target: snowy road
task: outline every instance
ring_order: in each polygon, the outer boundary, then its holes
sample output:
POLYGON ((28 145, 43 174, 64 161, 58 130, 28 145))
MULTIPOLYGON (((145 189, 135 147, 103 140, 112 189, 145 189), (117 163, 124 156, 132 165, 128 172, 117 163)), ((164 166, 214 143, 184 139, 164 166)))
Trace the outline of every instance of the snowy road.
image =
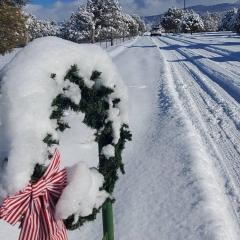
MULTIPOLYGON (((239 105, 239 81, 240 71, 238 67, 239 63, 236 59, 237 55, 235 49, 225 50, 225 55, 218 52, 213 52, 213 46, 206 41, 204 49, 199 43, 204 44, 203 39, 190 41, 164 37, 159 39, 141 38, 130 48, 114 59, 128 86, 131 105, 130 114, 131 125, 134 135, 134 141, 126 154, 126 168, 128 174, 119 181, 119 186, 116 193, 117 229, 117 239, 238 239, 239 233, 239 178, 240 174, 239 133, 240 110, 239 105)), ((234 42, 236 48, 236 39, 232 38, 234 42)))
MULTIPOLYGON (((178 36, 176 40, 172 37, 152 38, 147 37, 139 38, 133 45, 128 47, 118 55, 112 54, 117 65, 129 89, 130 107, 130 125, 133 131, 134 140, 125 153, 126 168, 127 174, 119 180, 115 194, 117 201, 115 205, 116 220, 116 239, 125 240, 133 239, 150 240, 162 239, 167 240, 210 240, 214 239, 223 240, 234 240, 239 238, 239 166, 240 157, 239 150, 239 128, 240 110, 238 101, 240 96, 238 81, 240 73, 236 59, 237 53, 231 48, 232 55, 226 50, 224 55, 213 47, 206 41, 205 48, 200 47, 198 41, 203 43, 203 39, 194 39, 192 43, 178 36)), ((83 236, 87 236, 97 240, 101 236, 93 233, 101 230, 101 222, 83 230, 83 236)))
MULTIPOLYGON (((124 154, 124 161, 126 165, 126 174, 119 179, 115 193, 116 202, 114 206, 116 233, 116 240, 239 240, 240 228, 240 108, 240 56, 239 52, 240 40, 235 34, 198 34, 191 36, 182 35, 156 38, 140 37, 130 44, 115 48, 109 52, 118 68, 129 90, 130 114, 130 127, 133 133, 133 142, 129 144, 124 154)), ((69 233, 69 240, 83 239, 100 240, 102 235, 101 216, 99 215, 97 221, 86 225, 79 231, 69 233)), ((5 238, 12 228, 1 221, 0 239, 5 238)), ((9 240, 15 239, 17 235, 15 231, 9 240)))

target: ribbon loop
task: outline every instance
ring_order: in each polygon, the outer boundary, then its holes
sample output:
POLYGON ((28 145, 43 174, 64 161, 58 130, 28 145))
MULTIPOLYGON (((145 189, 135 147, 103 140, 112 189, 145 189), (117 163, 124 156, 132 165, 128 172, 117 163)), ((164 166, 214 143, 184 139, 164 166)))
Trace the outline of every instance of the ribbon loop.
POLYGON ((20 221, 21 221, 21 230, 19 240, 67 240, 66 228, 62 220, 55 220, 54 216, 55 206, 57 201, 61 195, 62 191, 67 186, 67 174, 65 169, 59 172, 60 162, 60 155, 57 149, 55 151, 54 156, 43 177, 39 181, 34 184, 29 184, 24 190, 13 196, 5 199, 0 209, 0 218, 13 225, 20 221))

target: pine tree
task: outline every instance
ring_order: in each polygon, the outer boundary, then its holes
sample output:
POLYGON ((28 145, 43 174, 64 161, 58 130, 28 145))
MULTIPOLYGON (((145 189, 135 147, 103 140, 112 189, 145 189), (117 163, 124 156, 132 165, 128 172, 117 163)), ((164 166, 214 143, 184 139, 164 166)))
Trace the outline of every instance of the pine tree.
POLYGON ((60 36, 65 39, 70 40, 74 42, 80 43, 85 42, 90 42, 93 30, 95 27, 93 20, 93 14, 88 12, 86 8, 87 7, 82 6, 80 7, 79 7, 77 11, 73 13, 72 14, 69 20, 64 23, 60 31, 60 36))
POLYGON ((161 24, 165 30, 172 32, 170 31, 172 31, 176 32, 180 30, 179 29, 183 15, 184 15, 184 11, 181 9, 175 8, 169 8, 167 12, 164 15, 161 20, 161 24))
POLYGON ((25 19, 23 15, 22 16, 21 8, 17 6, 12 5, 9 1, 2 1, 0 4, 0 40, 1 38, 0 45, 0 54, 3 54, 13 49, 13 48, 25 45, 27 40, 26 34, 25 19))
POLYGON ((239 7, 235 20, 236 18, 235 23, 235 31, 238 33, 240 33, 240 9, 239 7))
POLYGON ((93 16, 92 21, 93 19, 93 26, 91 30, 91 41, 93 44, 96 40, 97 35, 97 31, 101 28, 102 22, 102 18, 103 14, 105 14, 106 9, 105 4, 105 0, 104 1, 98 0, 88 0, 86 8, 88 12, 92 14, 93 16))
POLYGON ((31 41, 37 38, 48 36, 56 36, 58 33, 58 27, 56 23, 52 21, 52 22, 41 20, 38 19, 34 16, 30 14, 26 15, 25 14, 26 20, 26 26, 28 34, 28 40, 31 41))
POLYGON ((207 14, 203 16, 202 15, 202 19, 204 24, 204 30, 210 32, 218 31, 220 26, 221 20, 221 18, 219 14, 215 13, 211 13, 207 12, 207 14))
POLYGON ((134 14, 133 16, 132 14, 132 17, 136 22, 138 26, 138 33, 142 35, 145 31, 146 33, 146 27, 145 23, 139 16, 134 14))
POLYGON ((192 34, 193 32, 197 32, 205 30, 204 29, 204 24, 202 19, 199 14, 198 14, 192 10, 188 11, 185 11, 183 17, 181 24, 181 28, 183 32, 190 32, 192 34))
POLYGON ((222 19, 221 26, 220 25, 220 30, 225 31, 233 31, 235 30, 236 20, 238 9, 235 8, 231 10, 226 13, 222 19))
POLYGON ((111 41, 113 40, 114 36, 116 36, 118 31, 119 25, 121 21, 122 17, 121 16, 122 10, 119 4, 118 0, 88 0, 87 5, 87 11, 93 14, 93 20, 95 27, 92 32, 92 42, 94 42, 96 38, 96 31, 99 29, 103 29, 103 32, 101 33, 102 37, 104 33, 108 36, 105 37, 110 37, 111 41))
POLYGON ((110 39, 113 46, 113 39, 116 38, 131 36, 135 36, 145 31, 145 25, 143 21, 137 16, 131 16, 128 14, 124 13, 117 0, 88 0, 86 6, 80 6, 77 11, 72 14, 69 20, 64 23, 60 31, 60 37, 79 43, 84 42, 92 42, 110 39))
POLYGON ((0 0, 0 4, 8 4, 14 6, 19 6, 17 7, 25 5, 28 1, 29 0, 0 0))
POLYGON ((139 26, 136 20, 131 16, 130 15, 127 19, 128 21, 127 23, 129 31, 129 36, 132 37, 137 35, 139 31, 139 26))

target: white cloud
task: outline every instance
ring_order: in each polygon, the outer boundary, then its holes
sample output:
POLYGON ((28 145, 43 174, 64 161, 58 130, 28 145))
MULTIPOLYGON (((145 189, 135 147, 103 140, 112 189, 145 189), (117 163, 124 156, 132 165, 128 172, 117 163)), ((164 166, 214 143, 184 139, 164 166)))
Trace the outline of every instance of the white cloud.
POLYGON ((173 6, 179 6, 179 4, 175 2, 177 1, 175 0, 146 0, 139 2, 136 0, 120 0, 120 2, 125 10, 126 8, 131 13, 135 13, 141 15, 156 15, 165 11, 170 7, 173 6), (143 3, 144 1, 144 5, 143 3))
POLYGON ((77 0, 69 3, 65 3, 61 1, 57 1, 51 6, 46 7, 42 5, 31 4, 27 4, 25 8, 25 11, 30 13, 36 16, 41 19, 53 20, 58 21, 62 21, 65 19, 69 18, 69 17, 74 10, 81 4, 85 3, 85 0, 77 0))

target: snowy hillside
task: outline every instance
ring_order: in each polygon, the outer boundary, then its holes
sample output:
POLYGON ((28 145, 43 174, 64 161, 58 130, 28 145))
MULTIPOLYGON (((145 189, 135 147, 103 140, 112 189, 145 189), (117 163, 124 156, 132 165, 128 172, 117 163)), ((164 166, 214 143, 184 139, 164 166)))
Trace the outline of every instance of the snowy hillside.
POLYGON ((234 3, 224 3, 207 6, 205 5, 200 5, 192 6, 188 7, 188 9, 192 9, 201 15, 204 14, 206 14, 206 12, 211 12, 209 13, 216 12, 220 13, 225 12, 231 10, 234 8, 239 8, 240 6, 240 2, 238 1, 234 3))
MULTIPOLYGON (((133 133, 133 141, 128 145, 124 155, 124 161, 126 165, 126 175, 119 179, 114 195, 117 201, 114 206, 115 220, 116 240, 231 240, 238 240, 240 232, 240 213, 239 209, 240 195, 240 149, 239 145, 240 137, 240 84, 239 80, 240 72, 240 40, 239 36, 232 33, 223 32, 186 35, 169 35, 158 38, 140 37, 131 42, 108 50, 118 68, 128 88, 130 107, 129 125, 133 133)), ((69 233, 69 240, 85 239, 98 240, 102 238, 101 215, 96 222, 85 225, 81 230, 69 233)), ((0 239, 17 240, 18 228, 13 229, 1 220, 0 225, 0 239)), ((10 56, 0 57, 1 67, 9 60, 10 56)), ((74 145, 80 144, 71 132, 70 139, 75 140, 74 145)))

